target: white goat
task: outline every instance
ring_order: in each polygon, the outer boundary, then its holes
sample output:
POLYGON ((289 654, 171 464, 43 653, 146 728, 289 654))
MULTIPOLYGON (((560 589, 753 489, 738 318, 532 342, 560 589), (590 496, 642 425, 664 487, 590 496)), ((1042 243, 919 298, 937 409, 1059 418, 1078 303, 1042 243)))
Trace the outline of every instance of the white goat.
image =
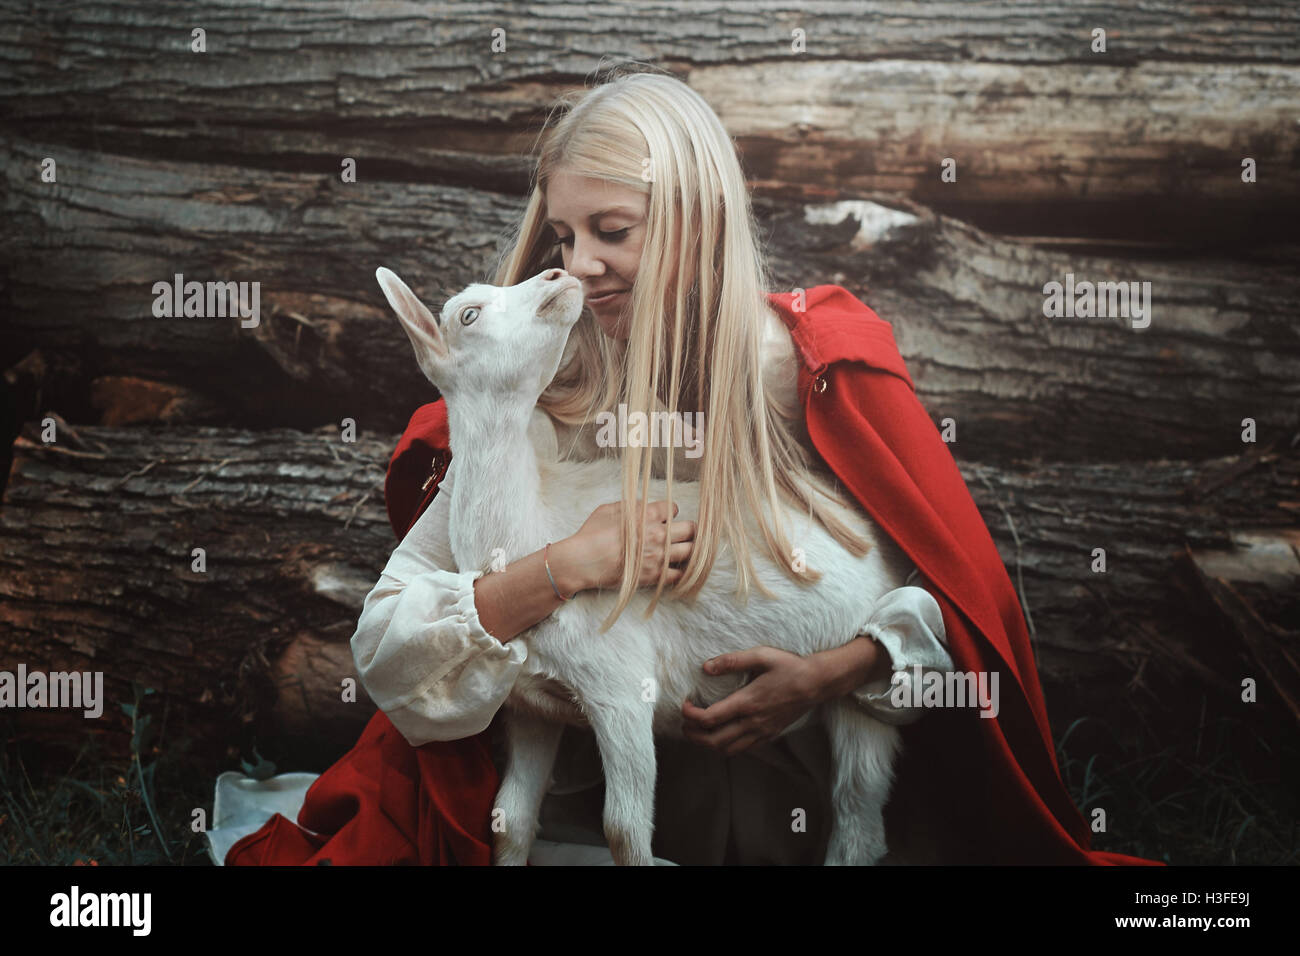
MULTIPOLYGON (((708 658, 765 644, 803 655, 844 645, 861 629, 881 595, 903 585, 909 562, 896 545, 857 510, 837 510, 847 524, 876 544, 865 557, 855 558, 805 514, 787 506, 782 515, 787 532, 822 578, 813 586, 798 584, 773 565, 761 546, 755 550, 755 571, 777 600, 752 591, 747 605, 736 601, 736 556, 724 543, 695 603, 662 600, 648 621, 649 591, 641 589, 607 633, 597 631, 617 598, 613 590, 585 590, 514 640, 527 640, 527 661, 504 707, 508 758, 496 802, 505 826, 495 837, 494 862, 522 865, 531 849, 564 724, 589 725, 595 733, 605 772, 604 833, 619 864, 650 864, 656 761, 653 733, 681 736, 681 702, 688 697, 707 707, 746 683, 746 675, 707 676, 700 667, 708 658)), ((379 267, 376 278, 413 344, 420 367, 446 398, 451 450, 457 471, 449 513, 449 541, 459 570, 488 570, 497 547, 510 562, 577 531, 595 506, 622 497, 619 460, 560 461, 554 427, 535 403, 556 372, 570 331, 584 305, 579 281, 556 268, 507 289, 478 283, 451 298, 437 319, 393 272, 379 267)), ((829 733, 834 762, 833 822, 826 863, 874 864, 886 851, 882 813, 892 781, 899 731, 871 717, 848 697, 816 708, 829 733)), ((676 521, 698 519, 698 484, 675 480, 676 521)), ((666 499, 664 480, 651 481, 649 500, 666 499)), ((761 541, 752 515, 748 518, 750 540, 761 541)))

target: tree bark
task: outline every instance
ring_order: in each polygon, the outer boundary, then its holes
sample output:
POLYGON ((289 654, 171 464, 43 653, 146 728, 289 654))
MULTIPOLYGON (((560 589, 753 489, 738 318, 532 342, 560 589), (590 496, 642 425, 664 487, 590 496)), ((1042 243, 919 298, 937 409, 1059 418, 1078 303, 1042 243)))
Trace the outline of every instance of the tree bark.
MULTIPOLYGON (((350 417, 372 432, 402 429, 414 404, 437 397, 373 279, 377 265, 392 267, 434 309, 470 282, 488 280, 494 253, 520 212, 520 201, 473 189, 373 182, 342 185, 327 175, 258 172, 229 166, 154 162, 65 151, 57 189, 32 177, 43 151, 31 142, 0 145, 6 187, 0 209, 14 227, 0 242, 13 351, 43 350, 51 368, 74 369, 76 382, 90 382, 94 419, 116 421, 122 379, 182 386, 194 394, 180 408, 228 408, 227 425, 311 428, 350 417), (153 286, 179 273, 188 281, 258 281, 261 316, 256 327, 244 328, 238 318, 155 318, 153 286)), ((1300 342, 1289 319, 1300 307, 1300 282, 1281 250, 1277 261, 1130 259, 1062 252, 994 236, 904 201, 894 210, 861 200, 811 203, 758 199, 756 206, 779 290, 842 283, 891 323, 922 400, 937 421, 951 417, 959 427, 955 454, 968 460, 1003 461, 1028 449, 1059 460, 1216 456, 1239 451, 1243 418, 1254 418, 1263 439, 1300 422, 1300 342), (1044 316, 1044 285, 1069 274, 1086 281, 1150 282, 1151 325, 1137 330, 1114 320, 1044 316)), ((47 400, 75 389, 67 380, 45 383, 47 400)))
POLYGON ((37 670, 104 671, 107 726, 121 718, 112 702, 130 699, 131 680, 167 693, 173 718, 202 726, 206 736, 227 741, 247 723, 262 729, 347 740, 374 711, 363 689, 357 687, 356 703, 344 703, 343 679, 355 677, 348 644, 365 594, 377 580, 394 542, 383 504, 384 468, 394 443, 391 435, 343 443, 336 432, 83 428, 49 445, 21 436, 0 522, 3 569, 0 579, 0 660, 37 670), (196 548, 204 549, 205 569, 195 570, 196 548))
MULTIPOLYGON (((342 702, 342 681, 355 676, 348 642, 364 599, 395 545, 381 499, 384 467, 397 436, 367 437, 346 445, 334 433, 85 427, 46 446, 31 436, 20 439, 0 521, 0 660, 35 670, 103 670, 108 700, 128 700, 131 680, 165 693, 175 719, 203 725, 216 740, 249 724, 256 729, 348 743, 374 709, 358 686, 357 703, 342 702), (206 572, 193 571, 193 548, 206 549, 206 572)), ((1244 530, 1256 536, 1293 525, 1300 492, 1300 453, 1281 444, 1249 456, 1218 461, 1091 465, 1032 462, 1006 469, 969 463, 961 468, 1026 609, 1044 683, 1098 694, 1149 659, 1164 673, 1191 673, 1228 692, 1241 666, 1205 622, 1177 565, 1186 547, 1221 556, 1238 551, 1244 530), (1094 548, 1106 549, 1105 571, 1096 570, 1094 548)), ((1295 593, 1298 580, 1284 574, 1270 586, 1275 594, 1295 593)))
POLYGON ((4 22, 25 21, 21 42, 0 52, 1 104, 18 124, 39 124, 46 142, 160 158, 215 159, 244 166, 338 171, 343 154, 357 158, 363 181, 378 177, 524 191, 534 129, 557 93, 587 81, 596 55, 654 60, 685 78, 716 110, 744 153, 753 179, 776 192, 834 182, 849 192, 887 191, 985 216, 1086 200, 1101 231, 1117 218, 1172 239, 1189 236, 1189 206, 1202 216, 1212 204, 1219 235, 1256 236, 1264 219, 1283 231, 1295 220, 1300 181, 1285 174, 1300 140, 1289 105, 1300 92, 1300 14, 1288 4, 1252 4, 1248 17, 1210 6, 1191 17, 1176 0, 1155 0, 1133 10, 1106 0, 1011 5, 995 19, 957 4, 807 2, 794 11, 689 1, 510 10, 489 4, 355 6, 341 2, 314 4, 309 17, 274 6, 199 7, 183 25, 167 5, 136 0, 66 10, 7 0, 0 7, 4 22), (1244 191, 1238 177, 1243 157, 1253 157, 1273 185, 1244 191), (960 187, 938 177, 944 157, 957 160, 960 187), (191 27, 206 29, 206 53, 191 52, 191 27), (1093 50, 1096 29, 1106 30, 1106 51, 1093 50))
MULTIPOLYGON (((351 742, 374 706, 342 701, 356 616, 394 544, 382 503, 383 466, 412 409, 435 396, 373 277, 380 264, 396 271, 433 308, 471 282, 490 280, 495 256, 521 214, 536 133, 556 95, 592 83, 593 53, 656 62, 685 80, 715 109, 740 152, 777 291, 841 284, 890 322, 922 402, 945 434, 1020 593, 1049 698, 1080 694, 1083 713, 1110 714, 1114 696, 1187 676, 1235 700, 1246 677, 1292 716, 1300 715, 1294 558, 1300 421, 1300 280, 1295 276, 1300 12, 1288 4, 1187 11, 1174 0, 1023 3, 989 15, 955 3, 806 3, 796 12, 732 4, 529 6, 380 4, 196 5, 181 22, 172 4, 124 0, 68 7, 0 0, 18 41, 1 46, 0 239, 0 365, 7 379, 0 428, 24 421, 0 515, 0 667, 104 670, 110 701, 129 700, 131 681, 153 685, 200 738, 225 741, 254 730, 351 742), (1150 325, 1045 315, 1045 284, 1077 280, 1150 283, 1150 325), (154 317, 154 283, 258 282, 260 319, 154 317), (30 428, 53 407, 75 423, 47 447, 30 428), (343 420, 355 421, 359 442, 338 439, 343 420), (206 30, 206 53, 191 51, 193 28, 206 30), (206 549, 207 571, 192 570, 193 547, 206 549), (357 182, 341 180, 345 159, 356 160, 357 182), (1106 52, 1093 52, 1094 29, 1106 30, 1106 52)), ((67 740, 123 728, 112 705, 101 722, 52 714, 24 727, 67 740)))

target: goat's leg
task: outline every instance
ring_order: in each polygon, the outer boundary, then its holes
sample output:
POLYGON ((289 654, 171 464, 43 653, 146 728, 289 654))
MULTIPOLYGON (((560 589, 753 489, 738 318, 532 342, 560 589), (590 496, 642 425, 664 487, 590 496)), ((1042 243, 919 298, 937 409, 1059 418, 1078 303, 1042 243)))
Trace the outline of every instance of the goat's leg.
POLYGON ((537 832, 541 803, 548 789, 564 725, 546 721, 533 715, 514 710, 507 710, 502 714, 505 724, 507 761, 495 802, 492 824, 494 848, 493 865, 525 865, 537 832))
POLYGON ((829 865, 874 865, 886 852, 883 812, 893 782, 894 762, 902 740, 898 729, 873 718, 846 697, 826 703, 824 714, 834 761, 832 792, 833 823, 825 863, 829 865))
POLYGON ((653 734, 653 711, 649 704, 641 700, 639 692, 628 691, 626 697, 602 703, 587 701, 586 711, 598 744, 605 776, 604 830, 612 856, 618 865, 653 865, 651 842, 653 830, 654 792, 656 777, 656 758, 653 734))

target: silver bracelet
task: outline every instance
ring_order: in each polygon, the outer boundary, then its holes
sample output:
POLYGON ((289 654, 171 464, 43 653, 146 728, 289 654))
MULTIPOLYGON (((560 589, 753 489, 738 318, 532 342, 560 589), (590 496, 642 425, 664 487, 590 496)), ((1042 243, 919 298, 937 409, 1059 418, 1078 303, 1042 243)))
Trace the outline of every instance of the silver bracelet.
POLYGON ((544 566, 555 595, 564 601, 572 600, 572 596, 566 597, 560 593, 549 567, 548 556, 548 551, 551 543, 549 541, 544 548, 544 566))

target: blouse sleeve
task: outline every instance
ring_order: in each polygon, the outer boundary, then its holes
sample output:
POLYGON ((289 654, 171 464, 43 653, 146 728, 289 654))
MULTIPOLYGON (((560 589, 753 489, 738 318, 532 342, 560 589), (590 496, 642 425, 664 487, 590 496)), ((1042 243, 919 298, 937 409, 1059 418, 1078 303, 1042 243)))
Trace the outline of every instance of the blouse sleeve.
MULTIPOLYGON (((912 680, 914 667, 919 666, 923 675, 929 671, 948 672, 954 667, 946 646, 946 632, 939 604, 928 591, 918 586, 905 586, 886 593, 877 603, 868 621, 858 634, 871 637, 889 652, 893 672, 890 676, 865 683, 851 693, 857 703, 882 722, 898 725, 910 723, 920 718, 923 712, 919 707, 896 706, 892 699, 895 680, 912 680)), ((909 583, 919 573, 914 570, 908 578, 909 583)))
POLYGON ((363 687, 413 747, 437 740, 461 739, 484 730, 511 690, 527 655, 526 641, 502 643, 482 627, 475 604, 473 582, 483 573, 478 570, 458 571, 452 558, 448 532, 449 503, 455 463, 453 458, 433 500, 393 552, 374 588, 367 595, 350 645, 363 687))

